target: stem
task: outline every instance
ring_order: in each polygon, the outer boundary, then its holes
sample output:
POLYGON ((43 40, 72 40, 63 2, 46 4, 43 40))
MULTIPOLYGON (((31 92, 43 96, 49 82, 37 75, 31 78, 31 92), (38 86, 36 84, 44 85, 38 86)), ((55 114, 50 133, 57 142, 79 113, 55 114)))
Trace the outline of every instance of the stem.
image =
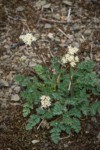
POLYGON ((68 90, 71 91, 71 97, 73 97, 74 96, 73 89, 72 77, 71 72, 71 66, 70 68, 70 73, 69 71, 70 77, 70 81, 68 90))

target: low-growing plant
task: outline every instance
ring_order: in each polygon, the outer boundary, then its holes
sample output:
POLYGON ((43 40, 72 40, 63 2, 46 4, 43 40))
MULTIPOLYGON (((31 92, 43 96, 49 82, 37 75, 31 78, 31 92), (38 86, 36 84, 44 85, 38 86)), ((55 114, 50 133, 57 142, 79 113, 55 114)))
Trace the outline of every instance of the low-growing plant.
MULTIPOLYGON (((16 79, 24 89, 21 93, 21 97, 22 97, 24 101, 23 110, 23 116, 25 117, 29 117, 26 127, 27 130, 31 130, 34 126, 38 125, 38 127, 40 126, 42 121, 46 120, 49 125, 50 128, 49 128, 51 135, 52 140, 56 143, 59 141, 61 132, 65 132, 69 135, 74 130, 77 134, 81 129, 81 118, 84 116, 92 115, 90 116, 96 115, 97 112, 100 116, 100 101, 98 100, 100 89, 100 83, 99 79, 97 75, 94 71, 94 63, 91 61, 84 61, 80 63, 79 63, 76 68, 75 66, 78 61, 78 57, 75 59, 77 60, 72 63, 71 64, 72 59, 70 58, 69 60, 69 54, 65 56, 64 56, 60 62, 58 58, 53 58, 49 67, 44 66, 40 65, 37 64, 33 69, 35 73, 33 77, 28 77, 17 75, 16 79)), ((70 56, 74 56, 76 52, 72 52, 75 53, 70 56)))

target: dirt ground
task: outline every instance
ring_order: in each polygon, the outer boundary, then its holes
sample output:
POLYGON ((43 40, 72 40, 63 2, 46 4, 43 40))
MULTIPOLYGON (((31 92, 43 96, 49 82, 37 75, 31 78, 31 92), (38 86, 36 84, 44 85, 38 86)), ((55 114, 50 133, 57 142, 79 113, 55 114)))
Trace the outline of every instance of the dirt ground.
POLYGON ((47 130, 34 128, 31 132, 25 130, 25 126, 27 121, 22 115, 22 110, 23 102, 20 96, 21 87, 15 82, 15 75, 19 74, 32 75, 32 70, 33 66, 37 63, 41 64, 42 63, 46 65, 50 63, 51 58, 56 56, 60 57, 66 53, 67 46, 71 45, 79 48, 79 55, 80 61, 85 60, 90 60, 90 59, 95 61, 95 70, 98 75, 100 75, 100 0, 0 0, 0 150, 61 150, 100 150, 100 116, 90 117, 85 118, 81 121, 82 123, 82 131, 78 134, 73 133, 69 136, 63 133, 61 137, 60 141, 57 145, 52 142, 49 135, 47 130), (33 42, 32 47, 27 46, 19 40, 19 35, 31 32, 35 36, 37 40, 33 42))

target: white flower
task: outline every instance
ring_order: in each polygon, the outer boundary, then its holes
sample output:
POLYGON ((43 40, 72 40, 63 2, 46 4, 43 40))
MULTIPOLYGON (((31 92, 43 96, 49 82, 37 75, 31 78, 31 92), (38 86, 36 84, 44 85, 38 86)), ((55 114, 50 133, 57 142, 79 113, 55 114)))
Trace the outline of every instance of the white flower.
POLYGON ((61 61, 63 64, 67 63, 68 62, 66 58, 67 57, 63 57, 61 61))
POLYGON ((75 56, 75 62, 79 62, 79 60, 78 56, 75 56))
POLYGON ((76 63, 75 62, 71 62, 70 65, 73 67, 75 67, 76 63))
POLYGON ((76 62, 79 62, 79 60, 78 56, 73 56, 77 53, 78 49, 74 47, 74 48, 70 46, 68 48, 68 54, 66 54, 62 57, 61 61, 63 64, 70 63, 70 64, 73 68, 74 66, 75 68, 76 62))
POLYGON ((74 60, 74 55, 69 55, 68 60, 69 62, 73 62, 74 60))
POLYGON ((61 60, 63 64, 70 62, 76 61, 74 59, 74 55, 66 54, 63 58, 62 56, 62 60, 61 60))
POLYGON ((77 53, 78 52, 78 48, 70 46, 68 46, 68 53, 72 55, 77 53))
POLYGON ((41 96, 40 100, 41 98, 41 107, 44 108, 49 108, 47 107, 51 106, 50 97, 48 96, 42 95, 44 96, 41 96))
POLYGON ((27 45, 31 46, 31 43, 34 41, 36 41, 36 37, 33 36, 32 33, 28 33, 24 35, 20 35, 20 37, 19 38, 27 45))

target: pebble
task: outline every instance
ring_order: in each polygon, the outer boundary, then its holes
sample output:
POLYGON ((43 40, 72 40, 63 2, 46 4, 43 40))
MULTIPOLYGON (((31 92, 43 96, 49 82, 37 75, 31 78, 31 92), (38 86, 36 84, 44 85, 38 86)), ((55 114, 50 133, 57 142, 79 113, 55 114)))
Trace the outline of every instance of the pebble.
POLYGON ((100 131, 97 137, 100 142, 100 131))
POLYGON ((60 42, 61 41, 59 37, 56 36, 55 39, 56 42, 60 42))
POLYGON ((3 74, 3 72, 4 71, 0 70, 0 74, 3 74))
POLYGON ((43 8, 47 9, 51 7, 51 3, 49 3, 45 5, 41 8, 43 8))
POLYGON ((21 86, 16 86, 14 89, 15 92, 18 93, 19 93, 21 88, 19 87, 21 86))
POLYGON ((72 30, 75 31, 79 31, 80 29, 80 25, 76 24, 75 23, 72 27, 72 30))
POLYGON ((40 8, 41 7, 46 4, 46 0, 42 0, 41 2, 40 0, 36 2, 36 7, 40 8))
POLYGON ((6 80, 2 79, 0 81, 0 85, 7 87, 9 86, 9 84, 6 80))
POLYGON ((72 2, 68 0, 63 0, 63 4, 65 4, 71 6, 72 4, 72 2))
POLYGON ((97 121, 96 117, 92 117, 91 120, 96 123, 97 123, 97 121))
POLYGON ((79 48, 79 43, 77 42, 73 42, 72 46, 73 44, 73 47, 75 47, 79 48))
POLYGON ((66 14, 66 10, 67 12, 66 7, 63 7, 61 10, 62 13, 65 14, 66 14))
POLYGON ((15 94, 11 96, 11 101, 15 101, 15 102, 20 100, 20 98, 18 94, 15 94))
POLYGON ((31 61, 29 64, 29 67, 33 67, 37 64, 36 63, 31 61))
POLYGON ((52 25, 47 23, 46 23, 44 27, 46 29, 52 28, 52 25))
POLYGON ((60 14, 55 14, 54 17, 55 19, 60 20, 60 16, 61 18, 60 14))
POLYGON ((61 43, 61 44, 58 45, 63 48, 69 46, 66 44, 61 43))
POLYGON ((90 60, 90 57, 88 56, 86 57, 85 58, 86 61, 90 60))
POLYGON ((54 38, 54 34, 52 33, 48 33, 47 37, 48 36, 51 40, 52 39, 54 38))
POLYGON ((27 57, 23 55, 20 59, 21 61, 25 61, 27 58, 27 57))
POLYGON ((85 30, 84 35, 89 36, 91 34, 91 30, 87 29, 89 30, 85 30))
POLYGON ((16 8, 16 11, 20 12, 24 11, 25 8, 22 6, 20 6, 16 8))
POLYGON ((39 140, 32 140, 32 144, 35 144, 39 142, 39 140))

